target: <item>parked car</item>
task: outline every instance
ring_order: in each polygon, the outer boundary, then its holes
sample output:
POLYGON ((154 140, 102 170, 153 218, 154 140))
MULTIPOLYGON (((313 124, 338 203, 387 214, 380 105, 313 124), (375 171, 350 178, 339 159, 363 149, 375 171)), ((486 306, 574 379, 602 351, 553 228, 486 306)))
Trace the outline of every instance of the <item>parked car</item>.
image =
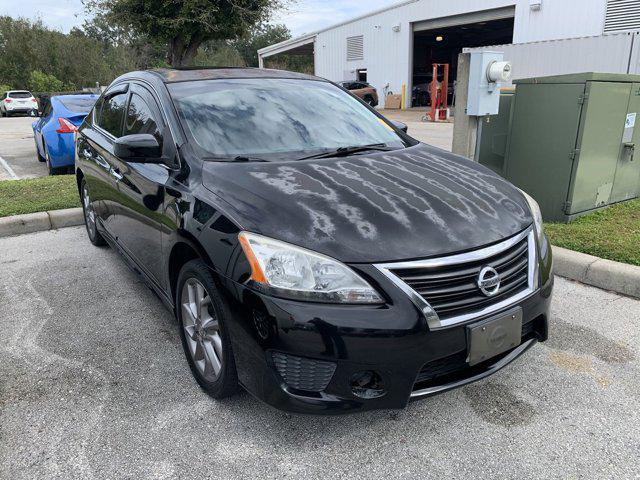
POLYGON ((188 365, 202 388, 216 399, 232 395, 239 385, 272 406, 295 412, 338 413, 381 408, 403 408, 409 400, 433 395, 488 376, 514 360, 539 341, 545 341, 553 282, 551 250, 536 202, 490 170, 467 159, 417 141, 402 132, 402 125, 388 120, 329 81, 297 73, 257 69, 158 70, 125 74, 111 84, 77 131, 76 174, 90 242, 115 247, 176 316, 188 365))
POLYGON ((74 161, 74 134, 99 97, 94 94, 84 94, 80 95, 62 95, 50 97, 45 103, 40 118, 32 124, 37 158, 42 162, 46 162, 49 174, 52 175, 73 169, 74 161))
POLYGON ((340 82, 341 86, 363 100, 367 103, 373 107, 378 106, 378 95, 376 89, 368 83, 359 81, 344 81, 340 82))
POLYGON ((38 104, 36 99, 29 91, 21 90, 12 90, 4 93, 0 96, 0 116, 5 117, 17 114, 25 114, 33 116, 37 116, 38 104))

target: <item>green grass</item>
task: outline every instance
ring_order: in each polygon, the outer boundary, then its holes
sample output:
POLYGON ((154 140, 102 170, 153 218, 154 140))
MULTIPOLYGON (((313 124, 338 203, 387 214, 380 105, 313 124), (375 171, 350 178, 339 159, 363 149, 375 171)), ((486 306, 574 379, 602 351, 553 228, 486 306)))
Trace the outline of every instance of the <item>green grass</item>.
POLYGON ((545 224, 545 231, 554 245, 608 259, 635 265, 640 265, 640 199, 617 204, 589 215, 580 218, 569 224, 545 224))
POLYGON ((74 175, 59 175, 32 179, 0 181, 0 217, 59 209, 77 207, 81 205, 74 175))

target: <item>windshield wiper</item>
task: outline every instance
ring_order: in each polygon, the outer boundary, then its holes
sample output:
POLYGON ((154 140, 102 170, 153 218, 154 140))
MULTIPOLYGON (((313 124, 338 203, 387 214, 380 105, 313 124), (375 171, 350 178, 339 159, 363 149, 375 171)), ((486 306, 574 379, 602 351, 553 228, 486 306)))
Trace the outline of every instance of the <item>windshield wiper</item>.
POLYGON ((203 159, 209 161, 230 162, 268 162, 269 160, 260 157, 256 157, 243 155, 239 155, 234 157, 229 156, 227 157, 206 157, 203 159))
POLYGON ((383 143, 377 143, 379 144, 374 144, 355 146, 340 147, 334 150, 329 151, 300 158, 297 160, 302 160, 318 158, 337 157, 342 157, 366 151, 376 150, 377 151, 389 151, 394 149, 383 143))
POLYGON ((268 160, 260 157, 247 156, 243 155, 239 155, 234 157, 231 161, 234 162, 268 162, 268 160))

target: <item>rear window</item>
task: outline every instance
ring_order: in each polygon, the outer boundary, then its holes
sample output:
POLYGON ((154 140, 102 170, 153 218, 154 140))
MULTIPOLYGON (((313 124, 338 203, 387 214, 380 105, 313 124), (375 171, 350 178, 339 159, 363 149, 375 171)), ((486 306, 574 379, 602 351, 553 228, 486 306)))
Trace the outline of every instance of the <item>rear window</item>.
POLYGON ((85 113, 89 112, 95 103, 98 97, 92 96, 85 96, 87 97, 69 98, 63 98, 59 99, 60 103, 68 110, 75 112, 81 113, 85 113))
POLYGON ((9 98, 22 99, 31 98, 32 94, 29 92, 24 91, 26 92, 10 92, 8 95, 9 98))

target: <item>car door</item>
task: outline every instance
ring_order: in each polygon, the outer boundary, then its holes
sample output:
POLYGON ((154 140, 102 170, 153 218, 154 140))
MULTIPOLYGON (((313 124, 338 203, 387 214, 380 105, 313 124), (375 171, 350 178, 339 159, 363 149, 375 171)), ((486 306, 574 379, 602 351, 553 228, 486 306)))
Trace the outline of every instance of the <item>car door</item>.
POLYGON ((119 179, 114 167, 114 141, 122 135, 125 113, 128 96, 129 84, 117 84, 106 92, 102 99, 97 103, 78 136, 76 146, 77 160, 81 163, 94 209, 99 221, 109 234, 117 240, 113 227, 114 222, 120 202, 117 183, 119 179))
MULTIPOLYGON (((132 162, 117 158, 114 161, 114 171, 118 177, 119 205, 114 227, 119 242, 127 252, 145 272, 149 276, 159 283, 162 277, 164 265, 161 252, 165 185, 169 176, 167 167, 159 163, 132 162)), ((156 100, 151 92, 141 85, 132 83, 125 118, 123 135, 152 134, 163 148, 163 157, 171 159, 175 146, 156 100)))

